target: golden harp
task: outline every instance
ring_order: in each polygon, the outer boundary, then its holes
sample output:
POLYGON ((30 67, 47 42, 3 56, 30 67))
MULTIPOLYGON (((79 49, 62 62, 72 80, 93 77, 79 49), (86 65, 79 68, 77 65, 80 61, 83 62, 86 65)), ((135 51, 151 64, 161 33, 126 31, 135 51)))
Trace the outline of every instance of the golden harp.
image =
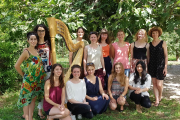
POLYGON ((55 17, 49 17, 51 18, 47 18, 47 20, 49 28, 51 40, 52 56, 52 64, 55 64, 56 63, 56 59, 55 42, 55 38, 56 34, 58 34, 62 36, 66 44, 67 49, 72 52, 74 52, 78 50, 78 53, 77 53, 75 58, 74 58, 73 62, 67 72, 64 79, 65 80, 65 84, 69 79, 69 77, 71 73, 71 66, 75 64, 77 64, 81 66, 82 59, 83 55, 84 42, 81 41, 76 44, 73 43, 68 29, 66 25, 60 20, 58 19, 53 18, 55 17))

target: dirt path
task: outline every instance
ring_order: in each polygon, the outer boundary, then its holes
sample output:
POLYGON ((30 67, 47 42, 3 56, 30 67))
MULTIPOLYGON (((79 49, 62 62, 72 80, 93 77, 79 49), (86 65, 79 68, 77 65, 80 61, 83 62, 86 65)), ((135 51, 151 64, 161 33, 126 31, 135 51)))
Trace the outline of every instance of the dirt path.
POLYGON ((163 97, 167 99, 176 99, 180 104, 180 67, 179 62, 177 66, 177 64, 175 65, 172 64, 168 65, 167 70, 168 68, 168 73, 164 81, 164 84, 163 97))

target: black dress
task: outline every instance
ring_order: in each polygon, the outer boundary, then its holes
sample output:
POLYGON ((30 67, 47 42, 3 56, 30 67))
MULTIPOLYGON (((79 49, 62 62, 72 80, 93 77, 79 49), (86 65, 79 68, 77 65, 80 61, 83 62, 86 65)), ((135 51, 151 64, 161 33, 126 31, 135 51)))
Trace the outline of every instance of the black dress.
POLYGON ((159 41, 161 42, 157 45, 155 46, 153 46, 151 41, 150 43, 150 48, 149 46, 150 56, 148 68, 148 71, 152 78, 155 78, 159 80, 164 80, 164 76, 165 77, 163 73, 163 71, 165 67, 165 61, 164 50, 162 46, 163 45, 163 41, 159 41))

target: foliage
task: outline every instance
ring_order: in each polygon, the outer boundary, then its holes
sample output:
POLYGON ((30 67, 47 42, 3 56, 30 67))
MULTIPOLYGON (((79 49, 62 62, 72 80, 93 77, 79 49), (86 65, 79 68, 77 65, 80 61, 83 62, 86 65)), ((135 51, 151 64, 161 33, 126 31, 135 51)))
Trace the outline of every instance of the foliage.
MULTIPOLYGON (((143 28, 147 30, 151 27, 155 25, 162 27, 164 32, 169 32, 175 31, 176 35, 180 36, 180 20, 179 22, 180 14, 180 0, 115 0, 14 0, 0 0, 0 37, 1 38, 0 45, 2 46, 0 49, 1 53, 0 60, 2 62, 0 66, 0 86, 7 86, 7 88, 0 87, 0 91, 7 89, 12 84, 15 79, 22 79, 17 74, 17 72, 15 72, 14 65, 21 53, 23 48, 27 46, 26 39, 26 35, 27 31, 31 31, 36 24, 43 23, 47 25, 46 18, 49 17, 54 17, 63 21, 67 25, 72 36, 72 39, 76 37, 75 31, 80 25, 86 29, 85 39, 88 40, 88 33, 91 31, 99 31, 103 28, 107 28, 110 32, 110 36, 112 40, 114 40, 118 29, 122 29, 127 33, 126 41, 133 42, 133 36, 139 28, 143 28)), ((65 46, 62 39, 59 39, 59 49, 58 53, 62 53, 60 50, 65 51, 65 46)), ((179 44, 179 41, 175 41, 174 38, 169 42, 167 42, 169 47, 169 44, 179 44)), ((174 49, 178 53, 179 49, 175 49, 171 47, 168 53, 173 54, 174 49)), ((68 57, 68 52, 66 52, 60 56, 68 57)))

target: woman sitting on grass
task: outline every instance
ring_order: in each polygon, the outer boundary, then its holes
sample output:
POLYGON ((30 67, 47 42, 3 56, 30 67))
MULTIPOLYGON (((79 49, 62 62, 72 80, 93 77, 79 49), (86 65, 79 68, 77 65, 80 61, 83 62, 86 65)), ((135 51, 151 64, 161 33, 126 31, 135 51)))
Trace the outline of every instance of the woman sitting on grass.
POLYGON ((48 116, 48 120, 53 120, 53 118, 58 118, 62 120, 71 120, 70 113, 68 109, 64 107, 65 99, 65 86, 63 76, 63 69, 61 65, 59 64, 54 64, 52 67, 50 78, 47 80, 44 87, 45 97, 43 104, 43 107, 45 112, 48 116))
POLYGON ((144 62, 142 61, 138 61, 135 68, 135 73, 132 73, 130 76, 129 82, 129 86, 130 92, 129 91, 130 97, 130 99, 135 102, 136 106, 136 108, 137 112, 142 113, 141 106, 145 107, 146 108, 150 108, 151 106, 151 102, 149 98, 149 94, 148 91, 150 87, 151 83, 151 77, 148 73, 147 75, 146 68, 146 66, 144 62))
POLYGON ((108 91, 110 98, 110 108, 111 110, 115 110, 117 108, 117 104, 118 104, 122 107, 120 107, 120 111, 121 113, 124 109, 123 107, 126 101, 126 96, 128 89, 128 85, 129 85, 128 81, 128 77, 124 74, 124 69, 122 63, 118 62, 114 64, 114 66, 110 76, 109 75, 108 84, 108 91))

